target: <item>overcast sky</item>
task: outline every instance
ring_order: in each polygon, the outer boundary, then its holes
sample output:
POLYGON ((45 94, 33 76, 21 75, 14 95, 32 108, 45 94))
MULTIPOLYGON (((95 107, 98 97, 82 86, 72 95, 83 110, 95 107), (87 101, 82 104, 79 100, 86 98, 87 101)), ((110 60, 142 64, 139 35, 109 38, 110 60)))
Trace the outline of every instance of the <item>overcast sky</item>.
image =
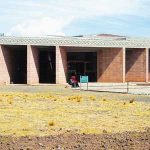
POLYGON ((150 0, 0 0, 0 33, 5 33, 5 35, 24 36, 34 36, 57 35, 69 35, 93 34, 106 33, 130 36, 135 37, 150 37, 150 0))

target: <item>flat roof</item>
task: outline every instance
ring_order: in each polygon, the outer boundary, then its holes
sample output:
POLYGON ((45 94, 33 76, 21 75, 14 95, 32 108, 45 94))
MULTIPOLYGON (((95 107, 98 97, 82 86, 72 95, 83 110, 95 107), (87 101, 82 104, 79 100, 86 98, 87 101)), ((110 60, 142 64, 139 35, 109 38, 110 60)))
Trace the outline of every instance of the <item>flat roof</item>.
POLYGON ((150 48, 150 39, 144 38, 138 38, 120 37, 100 37, 94 36, 80 37, 54 36, 36 37, 23 37, 5 36, 0 36, 0 45, 30 45, 49 46, 63 46, 82 47, 116 47, 135 48, 150 48))

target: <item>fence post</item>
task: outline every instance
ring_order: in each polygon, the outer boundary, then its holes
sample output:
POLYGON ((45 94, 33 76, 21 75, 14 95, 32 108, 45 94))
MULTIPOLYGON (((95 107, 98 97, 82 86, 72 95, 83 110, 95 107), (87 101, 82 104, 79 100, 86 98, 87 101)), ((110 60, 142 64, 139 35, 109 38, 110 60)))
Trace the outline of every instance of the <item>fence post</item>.
POLYGON ((88 81, 87 83, 87 91, 88 89, 88 81))
POLYGON ((129 82, 127 82, 127 95, 129 92, 129 82))

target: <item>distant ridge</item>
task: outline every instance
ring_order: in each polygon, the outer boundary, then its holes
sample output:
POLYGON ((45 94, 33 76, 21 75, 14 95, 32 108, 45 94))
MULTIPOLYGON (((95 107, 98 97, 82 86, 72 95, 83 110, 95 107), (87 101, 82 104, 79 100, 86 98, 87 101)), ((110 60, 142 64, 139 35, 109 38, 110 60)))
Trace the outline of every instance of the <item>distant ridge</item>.
POLYGON ((105 37, 108 38, 106 37, 110 38, 114 37, 118 38, 116 37, 121 38, 126 38, 126 36, 119 35, 109 34, 101 33, 103 34, 96 34, 82 35, 76 35, 72 37, 105 37))
POLYGON ((125 36, 118 35, 108 34, 99 34, 95 36, 106 37, 127 37, 125 36))

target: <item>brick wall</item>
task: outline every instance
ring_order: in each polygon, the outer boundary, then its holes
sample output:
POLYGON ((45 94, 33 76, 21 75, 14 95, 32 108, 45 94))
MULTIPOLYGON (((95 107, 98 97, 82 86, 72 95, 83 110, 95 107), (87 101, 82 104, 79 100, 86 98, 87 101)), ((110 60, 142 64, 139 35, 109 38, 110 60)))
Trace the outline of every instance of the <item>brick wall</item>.
POLYGON ((98 82, 123 82, 123 50, 120 48, 104 48, 100 49, 97 53, 97 74, 98 82))
POLYGON ((56 46, 56 83, 59 84, 64 84, 68 81, 66 81, 67 71, 67 53, 65 48, 63 47, 56 46))
MULTIPOLYGON (((123 49, 119 48, 102 48, 98 50, 97 55, 97 74, 98 82, 123 82, 123 49)), ((126 81, 135 82, 145 82, 146 80, 146 50, 144 49, 126 49, 126 81)), ((28 45, 27 48, 27 83, 30 84, 38 84, 39 82, 39 51, 36 47, 28 45)), ((10 82, 10 78, 12 74, 12 64, 11 59, 13 51, 10 50, 9 47, 0 45, 0 84, 9 84, 10 82)), ((56 49, 56 83, 57 83, 61 84, 66 83, 67 69, 67 55, 66 48, 57 46, 56 49)), ((150 64, 149 66, 149 82, 150 80, 150 64)), ((150 53, 149 55, 149 65, 150 63, 150 53)))
POLYGON ((39 82, 39 51, 36 47, 28 45, 27 48, 27 84, 38 84, 39 82))
POLYGON ((144 49, 126 49, 126 81, 133 82, 145 82, 146 80, 146 50, 144 49))

